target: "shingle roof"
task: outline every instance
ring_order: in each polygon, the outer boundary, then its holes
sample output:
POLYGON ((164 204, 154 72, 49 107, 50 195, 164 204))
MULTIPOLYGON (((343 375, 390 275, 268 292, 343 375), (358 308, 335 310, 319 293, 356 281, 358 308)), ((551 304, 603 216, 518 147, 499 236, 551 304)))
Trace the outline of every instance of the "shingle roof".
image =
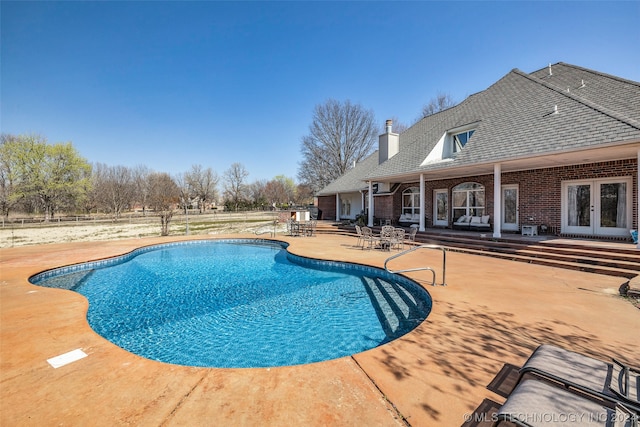
POLYGON ((423 119, 400 135, 400 152, 367 175, 364 179, 380 179, 418 173, 425 171, 484 163, 592 147, 612 142, 640 140, 640 84, 573 66, 561 63, 552 66, 553 77, 545 78, 543 69, 530 75, 515 69, 487 89, 469 97, 459 105, 423 119), (464 149, 451 160, 421 165, 429 153, 447 131, 475 123, 475 132, 464 149), (576 80, 581 87, 581 79, 585 80, 584 92, 563 89, 564 83, 576 80), (552 114, 556 105, 559 114, 552 114))
POLYGON ((530 75, 569 93, 621 114, 625 114, 629 118, 640 122, 640 83, 615 76, 561 62, 551 65, 551 76, 549 72, 549 66, 534 72, 530 75))
POLYGON ((338 192, 353 192, 362 190, 367 188, 364 177, 371 173, 378 165, 378 151, 376 151, 350 169, 343 175, 318 192, 317 195, 326 195, 335 194, 338 192))

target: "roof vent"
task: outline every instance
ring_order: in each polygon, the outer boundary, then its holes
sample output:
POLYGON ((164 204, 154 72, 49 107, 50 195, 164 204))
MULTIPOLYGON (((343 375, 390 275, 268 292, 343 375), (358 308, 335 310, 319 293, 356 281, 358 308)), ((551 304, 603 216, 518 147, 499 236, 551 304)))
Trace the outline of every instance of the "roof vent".
POLYGON ((581 81, 581 86, 578 88, 584 88, 586 86, 583 79, 581 81))
POLYGON ((558 115, 558 106, 556 105, 554 105, 554 108, 552 114, 556 115, 557 113, 558 115))
POLYGON ((386 127, 386 133, 391 133, 392 131, 392 120, 388 119, 387 121, 386 119, 385 129, 386 127))
POLYGON ((550 76, 552 76, 552 71, 551 64, 550 62, 548 67, 549 75, 550 76))

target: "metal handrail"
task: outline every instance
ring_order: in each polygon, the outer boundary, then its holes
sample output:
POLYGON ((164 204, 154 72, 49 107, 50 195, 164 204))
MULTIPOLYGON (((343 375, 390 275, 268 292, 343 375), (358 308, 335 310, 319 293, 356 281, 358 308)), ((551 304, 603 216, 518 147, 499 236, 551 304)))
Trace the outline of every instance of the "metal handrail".
POLYGON ((442 275, 443 277, 442 286, 446 286, 446 248, 442 246, 429 244, 430 245, 422 245, 409 249, 398 254, 392 256, 386 259, 384 264, 384 268, 387 272, 394 273, 400 273, 418 271, 426 270, 430 270, 433 274, 433 278, 432 285, 435 286, 436 284, 436 274, 432 267, 418 267, 409 269, 397 270, 391 270, 387 267, 387 263, 392 260, 399 257, 420 249, 433 249, 442 250, 443 254, 443 271, 442 275))
POLYGON ((273 230, 271 231, 261 231, 260 229, 255 231, 256 236, 257 235, 260 235, 268 233, 270 233, 271 237, 275 238, 276 236, 276 229, 279 222, 278 220, 274 220, 272 221, 273 225, 273 230))

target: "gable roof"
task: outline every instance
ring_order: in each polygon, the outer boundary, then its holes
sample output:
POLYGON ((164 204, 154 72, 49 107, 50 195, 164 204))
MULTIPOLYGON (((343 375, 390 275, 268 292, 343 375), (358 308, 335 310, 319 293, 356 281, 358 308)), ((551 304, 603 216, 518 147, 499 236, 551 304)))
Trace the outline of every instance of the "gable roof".
POLYGON ((640 113, 640 84, 562 63, 552 66, 553 76, 545 77, 543 70, 530 74, 514 69, 487 89, 471 96, 456 106, 424 118, 400 135, 400 152, 368 174, 364 179, 379 180, 398 178, 424 172, 463 167, 584 149, 628 141, 640 141, 640 122, 636 118, 640 113), (463 150, 450 159, 422 164, 441 138, 450 130, 473 124, 476 131, 463 150), (563 84, 578 79, 579 87, 585 79, 585 91, 567 91, 563 84))
POLYGON ((354 166, 343 175, 328 185, 316 194, 320 196, 325 195, 335 194, 338 192, 355 192, 369 188, 365 182, 364 177, 371 173, 378 165, 378 149, 376 151, 354 166))

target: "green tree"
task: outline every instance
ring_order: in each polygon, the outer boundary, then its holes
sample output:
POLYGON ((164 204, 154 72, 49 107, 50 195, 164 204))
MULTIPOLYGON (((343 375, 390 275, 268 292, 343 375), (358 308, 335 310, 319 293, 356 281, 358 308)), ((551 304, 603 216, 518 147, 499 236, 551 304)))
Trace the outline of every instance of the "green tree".
POLYGON ((17 205, 20 200, 18 190, 20 183, 19 165, 18 158, 19 151, 21 147, 17 137, 9 134, 2 134, 0 137, 0 208, 7 219, 10 211, 17 205))
POLYGON ((43 205, 45 213, 45 218, 53 218, 55 211, 75 209, 83 196, 83 190, 87 183, 91 168, 89 164, 75 149, 71 142, 47 145, 45 152, 45 160, 42 172, 43 183, 37 186, 37 194, 43 205))
POLYGON ((70 142, 49 145, 45 139, 36 135, 23 135, 15 137, 3 137, 2 152, 2 164, 5 195, 3 193, 5 216, 13 203, 20 201, 26 204, 31 203, 41 208, 44 212, 46 221, 50 220, 57 211, 75 209, 79 204, 87 185, 90 167, 87 161, 78 153, 70 142))

